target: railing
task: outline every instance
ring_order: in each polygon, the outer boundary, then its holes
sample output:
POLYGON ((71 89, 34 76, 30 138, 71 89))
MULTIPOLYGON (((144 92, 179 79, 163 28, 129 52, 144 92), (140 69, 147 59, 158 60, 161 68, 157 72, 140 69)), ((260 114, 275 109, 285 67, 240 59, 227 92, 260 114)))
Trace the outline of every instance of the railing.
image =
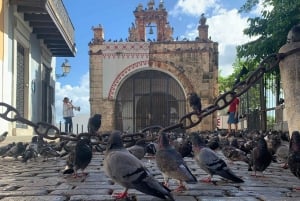
MULTIPOLYGON (((87 131, 88 130, 87 127, 85 131, 84 126, 83 124, 79 125, 80 124, 75 124, 75 127, 73 124, 73 133, 76 134, 83 133, 87 131), (74 127, 76 128, 74 131, 74 127), (75 131, 77 132, 74 132, 75 131)), ((60 132, 64 132, 64 123, 61 121, 59 121, 59 130, 60 132)))

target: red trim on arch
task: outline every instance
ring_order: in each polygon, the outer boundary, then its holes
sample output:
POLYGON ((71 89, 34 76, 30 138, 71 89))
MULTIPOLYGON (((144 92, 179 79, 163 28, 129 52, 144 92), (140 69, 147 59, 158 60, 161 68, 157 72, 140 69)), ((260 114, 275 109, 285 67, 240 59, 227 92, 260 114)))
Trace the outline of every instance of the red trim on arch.
POLYGON ((143 60, 145 61, 139 61, 128 66, 118 74, 118 75, 113 82, 110 88, 108 96, 108 99, 112 100, 114 96, 117 88, 121 81, 125 77, 130 73, 137 69, 147 66, 148 68, 149 64, 149 61, 147 60, 143 60))

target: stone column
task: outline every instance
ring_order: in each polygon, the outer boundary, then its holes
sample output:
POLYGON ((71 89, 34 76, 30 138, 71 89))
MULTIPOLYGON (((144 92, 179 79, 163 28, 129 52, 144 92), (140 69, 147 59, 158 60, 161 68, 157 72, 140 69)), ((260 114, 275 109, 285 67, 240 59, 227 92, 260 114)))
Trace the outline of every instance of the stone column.
MULTIPOLYGON (((291 137, 292 131, 300 131, 300 51, 297 51, 287 56, 279 62, 280 72, 282 84, 284 95, 286 115, 288 124, 289 133, 291 137)), ((292 28, 288 35, 287 43, 280 48, 279 53, 286 53, 297 48, 300 48, 300 39, 299 41, 300 33, 300 24, 292 28)))

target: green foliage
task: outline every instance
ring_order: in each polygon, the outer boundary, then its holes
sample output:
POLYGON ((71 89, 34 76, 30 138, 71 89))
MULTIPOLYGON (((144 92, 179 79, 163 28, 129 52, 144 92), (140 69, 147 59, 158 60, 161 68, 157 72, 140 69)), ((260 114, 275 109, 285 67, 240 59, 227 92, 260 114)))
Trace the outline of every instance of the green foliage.
MULTIPOLYGON (((241 45, 237 47, 237 57, 241 59, 241 58, 258 62, 262 60, 266 56, 272 53, 277 53, 281 46, 285 44, 287 35, 290 29, 295 25, 299 23, 300 15, 300 0, 264 0, 263 4, 264 8, 261 13, 261 17, 254 17, 248 19, 249 27, 244 30, 244 34, 256 39, 248 43, 241 45), (273 7, 273 10, 268 8, 273 7)), ((240 12, 249 12, 258 4, 258 0, 247 0, 240 10, 240 12)))
POLYGON ((239 59, 237 59, 233 64, 233 73, 230 75, 226 77, 219 75, 221 74, 219 71, 218 85, 219 83, 219 93, 223 93, 228 91, 232 89, 236 81, 239 77, 240 72, 241 72, 243 67, 244 67, 250 72, 246 74, 244 74, 241 78, 240 76, 240 81, 245 80, 251 72, 255 70, 257 66, 253 63, 250 61, 243 61, 239 59))

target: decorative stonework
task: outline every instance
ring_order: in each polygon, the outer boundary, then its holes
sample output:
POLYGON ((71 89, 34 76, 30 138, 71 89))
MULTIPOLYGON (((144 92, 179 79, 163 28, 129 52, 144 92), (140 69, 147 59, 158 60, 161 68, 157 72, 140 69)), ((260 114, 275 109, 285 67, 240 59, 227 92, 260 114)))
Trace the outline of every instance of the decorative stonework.
MULTIPOLYGON (((166 20, 167 13, 161 1, 158 9, 154 9, 154 1, 151 1, 146 12, 140 4, 137 8, 134 14, 139 17, 129 30, 130 30, 128 42, 107 42, 101 37, 104 35, 102 27, 94 30, 94 37, 89 44, 90 66, 90 94, 91 114, 99 113, 111 115, 103 115, 103 126, 100 130, 110 130, 115 129, 116 122, 115 115, 115 102, 118 91, 127 78, 135 74, 144 70, 149 70, 149 68, 167 73, 180 85, 185 95, 191 92, 195 92, 201 96, 203 107, 211 105, 218 95, 217 78, 218 80, 218 44, 208 39, 208 25, 206 25, 206 18, 202 14, 198 28, 199 36, 193 41, 173 41, 170 32, 167 38, 160 38, 158 33, 156 42, 144 42, 142 36, 144 36, 145 26, 149 22, 161 23, 159 25, 165 25, 166 21, 156 18, 157 13, 163 13, 166 20), (145 21, 141 21, 141 16, 145 17, 145 21)), ((203 119, 202 123, 189 130, 213 130, 216 126, 216 114, 213 114, 203 119)), ((185 112, 190 112, 191 109, 187 102, 185 112)), ((164 31, 170 28, 168 25, 164 31)))
POLYGON ((116 90, 119 86, 119 85, 124 78, 129 74, 133 72, 138 69, 144 68, 150 65, 148 60, 145 61, 140 61, 130 65, 123 70, 116 78, 111 86, 108 97, 112 101, 115 96, 116 90))

